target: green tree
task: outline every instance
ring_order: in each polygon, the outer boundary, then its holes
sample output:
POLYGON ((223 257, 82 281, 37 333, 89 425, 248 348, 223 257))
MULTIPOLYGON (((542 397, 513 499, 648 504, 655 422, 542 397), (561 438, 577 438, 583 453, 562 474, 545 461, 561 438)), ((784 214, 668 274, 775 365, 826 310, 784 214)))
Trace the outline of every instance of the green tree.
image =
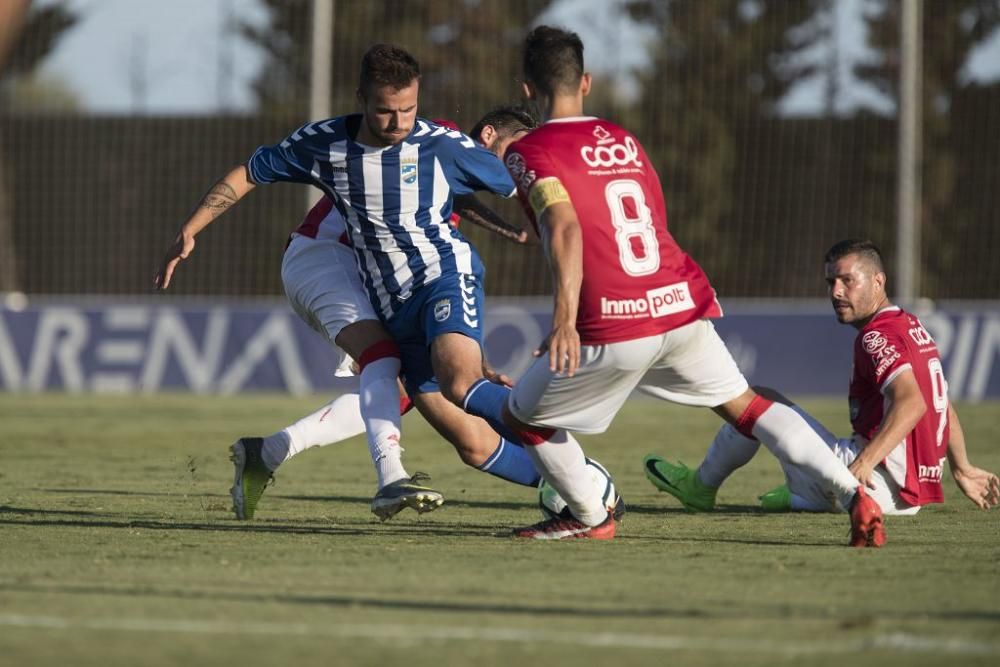
POLYGON ((662 37, 652 55, 652 66, 644 73, 642 98, 627 117, 627 125, 641 137, 663 180, 672 230, 684 247, 703 262, 715 280, 746 281, 731 269, 758 252, 752 245, 761 239, 746 238, 742 243, 736 235, 722 233, 727 220, 738 218, 734 181, 742 159, 738 137, 746 132, 747 125, 774 115, 776 103, 802 78, 815 75, 818 67, 800 54, 828 34, 829 24, 818 15, 831 9, 829 0, 715 0, 708 2, 693 0, 640 0, 631 4, 633 14, 658 26, 662 37))
MULTIPOLYGON (((995 153, 986 153, 980 145, 985 137, 975 135, 1000 121, 996 105, 998 85, 982 87, 967 76, 966 68, 970 53, 1000 29, 1000 0, 928 0, 923 3, 921 49, 923 62, 922 77, 922 204, 921 209, 923 294, 932 297, 995 297, 1000 271, 991 269, 996 260, 982 254, 986 239, 997 239, 995 209, 981 205, 992 194, 989 187, 976 193, 962 187, 967 182, 988 182, 983 173, 992 174, 994 184, 1000 176, 995 153), (969 259, 982 256, 984 271, 968 271, 969 259)), ((898 103, 899 91, 901 3, 897 0, 884 0, 866 15, 872 45, 884 55, 879 63, 858 66, 856 73, 898 103)), ((895 165, 895 156, 884 156, 885 162, 895 165)))
MULTIPOLYGON (((16 40, 0 70, 0 120, 7 113, 13 100, 13 93, 19 89, 24 92, 23 86, 16 85, 30 78, 38 66, 53 49, 60 38, 75 24, 77 17, 62 3, 41 8, 33 6, 24 21, 20 37, 16 40)), ((11 196, 5 173, 6 160, 0 132, 0 292, 15 291, 19 289, 16 248, 14 242, 11 196)))
MULTIPOLYGON (((338 115, 356 109, 357 70, 362 54, 374 42, 396 43, 410 51, 422 63, 421 114, 427 116, 447 116, 467 128, 490 106, 519 98, 519 49, 530 22, 544 10, 551 0, 522 0, 515 2, 452 0, 417 0, 409 1, 337 2, 334 20, 332 105, 338 115)), ((266 63, 253 85, 262 112, 303 117, 307 110, 310 67, 310 2, 303 0, 265 0, 271 21, 264 28, 243 24, 238 28, 243 37, 265 51, 266 63)))

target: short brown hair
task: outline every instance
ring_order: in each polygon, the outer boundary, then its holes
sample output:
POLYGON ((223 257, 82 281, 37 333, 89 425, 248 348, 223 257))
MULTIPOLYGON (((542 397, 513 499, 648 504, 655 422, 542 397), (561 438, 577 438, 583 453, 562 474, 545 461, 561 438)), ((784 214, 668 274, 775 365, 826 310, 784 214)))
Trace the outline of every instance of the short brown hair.
POLYGON ((523 69, 525 77, 543 94, 550 96, 558 92, 570 92, 578 86, 584 72, 583 49, 582 41, 576 33, 558 28, 542 25, 532 30, 526 38, 523 57, 523 69))
POLYGON ((884 264, 880 250, 874 243, 868 240, 858 239, 851 238, 843 240, 833 245, 827 252, 824 257, 824 262, 828 264, 835 262, 842 258, 852 254, 856 254, 867 260, 875 267, 878 272, 885 273, 884 264))
POLYGON ((487 125, 492 126, 503 136, 509 136, 519 131, 535 129, 538 125, 537 121, 525 108, 518 106, 501 106, 490 111, 479 120, 470 133, 471 138, 478 140, 482 131, 487 125))
POLYGON ((368 90, 372 87, 391 86, 397 90, 408 87, 415 79, 420 78, 420 67, 416 59, 404 49, 393 45, 380 43, 373 45, 367 50, 362 58, 360 72, 358 92, 363 96, 367 96, 368 90))

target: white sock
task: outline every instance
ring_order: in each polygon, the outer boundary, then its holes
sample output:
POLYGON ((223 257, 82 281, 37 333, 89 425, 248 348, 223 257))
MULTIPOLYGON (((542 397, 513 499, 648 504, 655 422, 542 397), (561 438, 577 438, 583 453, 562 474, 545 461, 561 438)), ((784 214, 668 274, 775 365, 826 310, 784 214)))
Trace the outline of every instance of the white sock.
POLYGON ((367 430, 369 451, 377 473, 379 489, 397 480, 409 477, 401 462, 400 429, 400 397, 397 381, 401 366, 399 357, 384 357, 366 364, 360 375, 360 412, 367 430))
POLYGON ((796 467, 817 479, 828 483, 845 508, 849 507, 860 484, 847 467, 831 450, 827 444, 800 414, 783 404, 773 403, 756 421, 752 430, 753 435, 771 451, 780 461, 796 467))
POLYGON ((263 462, 273 471, 290 458, 310 448, 337 443, 365 432, 365 428, 360 411, 360 397, 356 392, 343 395, 302 419, 276 433, 264 438, 262 453, 263 462))
POLYGON ((605 521, 609 514, 600 494, 595 492, 590 480, 584 453, 578 442, 566 431, 557 431, 549 440, 538 445, 525 445, 525 449, 529 454, 541 474, 563 498, 576 518, 589 526, 595 526, 605 521))
POLYGON ((705 484, 711 487, 718 488, 737 469, 747 464, 754 456, 759 449, 760 443, 756 440, 747 437, 742 434, 733 426, 726 422, 717 433, 706 455, 697 472, 699 479, 705 484))

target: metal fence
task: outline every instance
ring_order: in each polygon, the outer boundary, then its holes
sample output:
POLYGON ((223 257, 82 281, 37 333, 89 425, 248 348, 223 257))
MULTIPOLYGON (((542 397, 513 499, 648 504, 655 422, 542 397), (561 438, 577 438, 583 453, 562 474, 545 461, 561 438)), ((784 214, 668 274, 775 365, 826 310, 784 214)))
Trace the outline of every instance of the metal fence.
MULTIPOLYGON (((566 24, 581 32, 596 83, 589 110, 632 128, 656 163, 665 191, 672 234, 704 265, 721 295, 728 297, 810 297, 822 294, 819 260, 827 246, 847 235, 873 238, 893 261, 897 254, 899 2, 888 0, 857 16, 853 39, 874 55, 852 63, 841 52, 844 7, 861 3, 785 0, 756 2, 679 0, 606 2, 451 0, 397 2, 329 2, 331 49, 328 87, 333 115, 353 111, 357 63, 373 41, 397 42, 415 54, 423 67, 421 115, 451 118, 467 129, 491 106, 516 99, 519 45, 533 22, 566 24), (877 101, 858 104, 859 90, 877 101)), ((251 22, 230 1, 224 38, 255 54, 261 64, 250 79, 251 104, 239 109, 215 108, 192 114, 166 115, 145 107, 139 113, 95 114, 71 95, 39 94, 46 60, 94 17, 78 16, 61 30, 37 26, 42 12, 73 9, 55 2, 36 7, 0 81, 0 291, 34 294, 136 294, 149 291, 154 267, 177 227, 215 178, 250 155, 258 144, 276 142, 308 118, 315 4, 304 1, 259 0, 251 6, 263 20, 251 22)), ((969 76, 969 60, 997 36, 998 3, 957 0, 929 0, 923 5, 922 48, 921 192, 917 212, 922 243, 916 259, 921 295, 938 300, 1000 298, 1000 120, 1000 73, 969 76)), ((280 293, 278 270, 284 239, 304 214, 306 197, 302 186, 281 185, 258 189, 200 237, 197 251, 171 288, 179 294, 267 295, 280 293)), ((499 295, 546 294, 548 273, 535 248, 519 247, 469 228, 488 268, 488 292, 499 295)), ((518 221, 521 213, 509 202, 498 202, 499 211, 518 221)), ((162 25, 158 31, 184 31, 185 25, 162 25)))

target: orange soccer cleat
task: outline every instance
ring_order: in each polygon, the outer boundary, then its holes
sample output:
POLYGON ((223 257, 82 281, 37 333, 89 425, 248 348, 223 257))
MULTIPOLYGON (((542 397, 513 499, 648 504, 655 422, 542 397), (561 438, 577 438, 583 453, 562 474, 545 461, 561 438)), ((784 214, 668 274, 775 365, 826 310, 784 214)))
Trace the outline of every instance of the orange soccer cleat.
POLYGON ((854 500, 850 507, 851 529, 850 546, 859 548, 870 547, 880 547, 885 544, 886 540, 883 517, 881 509, 877 502, 866 494, 865 488, 861 485, 858 489, 854 500))

